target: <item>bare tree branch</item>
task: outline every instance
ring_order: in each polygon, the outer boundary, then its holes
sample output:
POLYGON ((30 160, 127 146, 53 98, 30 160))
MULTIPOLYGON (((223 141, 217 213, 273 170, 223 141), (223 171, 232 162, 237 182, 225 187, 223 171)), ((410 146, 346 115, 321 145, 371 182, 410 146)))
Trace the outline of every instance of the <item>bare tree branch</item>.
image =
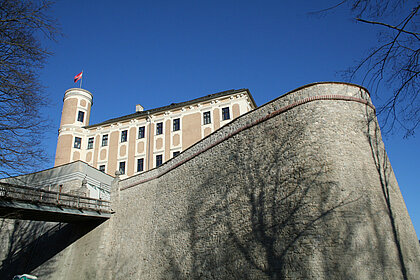
POLYGON ((377 112, 382 124, 384 133, 394 131, 395 124, 404 129, 405 136, 413 135, 420 123, 420 115, 419 111, 420 103, 419 93, 420 89, 420 66, 419 62, 420 50, 419 16, 420 6, 419 2, 415 0, 353 0, 341 1, 337 0, 338 4, 334 6, 334 9, 347 5, 355 16, 356 21, 369 24, 373 27, 380 27, 378 44, 368 52, 365 58, 361 59, 357 65, 348 69, 345 76, 348 80, 357 82, 358 77, 361 78, 362 84, 372 89, 379 104, 377 112))
POLYGON ((372 24, 380 25, 388 27, 399 31, 405 33, 410 34, 414 36, 419 40, 420 40, 420 38, 418 36, 420 33, 411 32, 406 30, 401 29, 395 26, 390 25, 385 23, 372 21, 362 19, 358 18, 356 18, 356 20, 362 22, 372 24))
POLYGON ((53 2, 45 0, 28 1, 20 0, 0 0, 0 176, 9 175, 31 171, 46 159, 45 153, 40 147, 43 135, 48 124, 46 120, 41 114, 42 109, 47 105, 48 101, 38 77, 38 72, 45 64, 47 58, 52 54, 42 45, 43 39, 55 40, 57 36, 61 35, 58 30, 56 21, 47 14, 53 2))

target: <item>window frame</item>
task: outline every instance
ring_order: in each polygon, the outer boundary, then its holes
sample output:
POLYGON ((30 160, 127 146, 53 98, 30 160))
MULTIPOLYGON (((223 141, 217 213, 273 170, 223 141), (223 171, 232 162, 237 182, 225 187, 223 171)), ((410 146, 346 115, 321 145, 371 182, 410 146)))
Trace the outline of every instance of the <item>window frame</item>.
POLYGON ((126 162, 124 161, 120 161, 119 164, 119 168, 118 170, 120 171, 120 175, 124 175, 126 171, 126 162))
POLYGON ((145 138, 146 130, 145 126, 140 126, 138 130, 138 138, 136 139, 141 139, 145 138))
POLYGON ((83 124, 84 120, 85 112, 80 110, 78 110, 77 120, 78 122, 82 122, 83 124))
POLYGON ((108 134, 103 134, 105 135, 102 135, 101 147, 109 146, 108 145, 108 138, 109 140, 108 134), (104 137, 105 139, 105 145, 104 142, 104 137))
POLYGON ((207 111, 203 112, 203 125, 211 124, 212 123, 211 120, 211 113, 210 111, 207 111))
POLYGON ((143 172, 144 170, 144 158, 138 158, 137 161, 137 172, 143 172), (141 170, 139 170, 139 169, 140 165, 141 167, 141 170), (142 162, 141 163, 141 165, 138 163, 142 162))
POLYGON ((93 149, 94 147, 94 137, 89 137, 88 140, 87 147, 88 151, 89 149, 93 149))
POLYGON ((124 143, 128 141, 128 130, 122 130, 121 132, 120 143, 124 143))
POLYGON ((81 149, 82 142, 82 138, 80 137, 75 136, 74 141, 73 148, 80 149, 81 149), (76 145, 77 144, 79 145, 76 145))
POLYGON ((223 107, 222 110, 222 121, 229 120, 231 119, 230 114, 230 107, 223 107), (225 118, 226 116, 227 114, 227 118, 225 118))
POLYGON ((156 123, 156 135, 162 135, 163 133, 163 122, 160 122, 156 123))
POLYGON ((163 163, 163 155, 161 154, 157 155, 156 154, 155 161, 155 166, 158 167, 162 165, 163 163), (160 164, 157 163, 159 162, 160 164))
POLYGON ((173 119, 173 131, 179 131, 180 129, 180 118, 175 118, 177 119, 173 119))

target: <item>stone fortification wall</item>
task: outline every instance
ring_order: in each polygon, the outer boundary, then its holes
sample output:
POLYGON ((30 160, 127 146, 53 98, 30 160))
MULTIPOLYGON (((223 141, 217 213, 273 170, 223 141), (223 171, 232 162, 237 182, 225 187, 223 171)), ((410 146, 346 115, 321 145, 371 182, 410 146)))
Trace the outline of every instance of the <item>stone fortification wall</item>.
POLYGON ((318 83, 299 88, 241 117, 204 139, 161 167, 119 182, 112 197, 113 208, 116 212, 111 219, 88 233, 33 271, 35 275, 43 275, 45 279, 297 279, 416 279, 420 273, 420 248, 395 178, 386 156, 372 105, 366 91, 358 86, 340 83, 318 83))
POLYGON ((116 215, 116 228, 122 228, 123 235, 115 235, 114 243, 119 244, 127 262, 120 262, 121 277, 132 275, 140 279, 166 278, 297 279, 392 279, 415 278, 419 273, 420 256, 418 242, 395 179, 385 153, 373 109, 366 91, 355 85, 324 83, 301 88, 261 107, 200 142, 177 159, 154 171, 122 181, 119 204, 116 215))

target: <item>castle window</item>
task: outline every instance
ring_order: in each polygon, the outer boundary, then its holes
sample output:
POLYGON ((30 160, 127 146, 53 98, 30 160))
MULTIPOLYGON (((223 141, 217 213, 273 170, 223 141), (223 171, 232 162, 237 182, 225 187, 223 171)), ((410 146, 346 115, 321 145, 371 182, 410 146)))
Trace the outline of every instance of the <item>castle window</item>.
POLYGON ((102 146, 107 146, 108 144, 108 134, 106 134, 102 136, 102 146))
POLYGON ((105 172, 105 165, 100 165, 99 167, 99 171, 104 172, 105 172))
POLYGON ((145 137, 145 127, 143 126, 141 127, 139 127, 138 135, 138 139, 141 139, 145 137))
POLYGON ((179 155, 180 153, 180 151, 176 151, 174 152, 173 153, 173 157, 175 157, 179 155))
POLYGON ((206 112, 204 112, 203 115, 203 123, 204 125, 212 123, 211 122, 211 118, 210 111, 206 112))
POLYGON ((163 122, 160 122, 156 124, 156 135, 160 135, 163 134, 163 122))
POLYGON ((230 119, 230 114, 229 107, 224 107, 226 108, 222 108, 222 120, 226 120, 230 119))
POLYGON ((160 164, 161 166, 163 162, 163 158, 162 155, 156 155, 156 167, 160 166, 160 164))
POLYGON ((94 139, 95 138, 91 137, 88 139, 88 144, 87 149, 93 149, 94 139))
POLYGON ((74 146, 72 147, 79 149, 81 148, 81 140, 83 140, 79 137, 75 137, 74 144, 74 146))
POLYGON ((173 122, 173 131, 177 131, 180 130, 180 118, 176 118, 178 119, 174 119, 173 122))
POLYGON ((82 111, 78 111, 78 114, 77 121, 82 122, 84 121, 84 112, 82 111))
POLYGON ((137 158, 137 172, 140 172, 144 170, 144 160, 143 158, 139 158, 138 160, 137 158))
POLYGON ((125 174, 125 161, 123 161, 119 163, 119 170, 121 174, 125 174))
POLYGON ((121 142, 126 142, 127 140, 127 135, 128 131, 126 130, 122 131, 121 132, 121 142))

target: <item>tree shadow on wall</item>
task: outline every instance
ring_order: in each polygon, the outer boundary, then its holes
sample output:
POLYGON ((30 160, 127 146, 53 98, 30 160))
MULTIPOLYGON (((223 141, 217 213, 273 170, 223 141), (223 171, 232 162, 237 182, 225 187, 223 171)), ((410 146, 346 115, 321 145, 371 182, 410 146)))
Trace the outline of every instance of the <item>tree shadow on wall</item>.
MULTIPOLYGON (((375 112, 366 107, 366 118, 365 120, 367 129, 365 135, 368 141, 377 173, 382 193, 383 200, 385 204, 386 213, 389 220, 390 229, 386 228, 387 232, 390 230, 397 254, 398 259, 401 272, 402 279, 406 280, 408 277, 406 262, 404 255, 402 241, 398 228, 399 228, 396 215, 402 209, 396 205, 403 203, 402 197, 398 195, 399 192, 397 183, 393 175, 393 171, 382 140, 381 133, 376 117, 375 112)), ((383 236, 384 228, 376 228, 377 236, 379 237, 383 236)))
POLYGON ((305 141, 308 137, 305 125, 290 126, 275 119, 267 120, 268 125, 258 126, 248 130, 239 137, 234 137, 222 143, 219 148, 224 153, 212 157, 214 169, 190 196, 187 217, 174 232, 168 231, 164 233, 163 247, 170 262, 164 278, 183 279, 259 279, 312 278, 316 277, 307 267, 311 265, 322 266, 318 270, 323 270, 322 264, 328 262, 326 254, 314 254, 326 240, 335 238, 338 234, 330 225, 335 222, 332 213, 339 212, 343 215, 350 215, 355 203, 362 198, 340 189, 333 176, 330 176, 330 164, 317 154, 321 147, 311 146, 305 141), (180 250, 173 240, 173 236, 188 235, 187 248, 180 250), (349 209, 345 206, 354 205, 349 209))
POLYGON ((99 225, 100 222, 81 223, 77 224, 54 223, 6 219, 0 220, 0 229, 3 248, 1 251, 2 261, 0 265, 0 279, 12 279, 13 275, 28 273, 44 265, 37 273, 38 277, 45 277, 52 274, 55 270, 53 257, 77 240, 99 225))

